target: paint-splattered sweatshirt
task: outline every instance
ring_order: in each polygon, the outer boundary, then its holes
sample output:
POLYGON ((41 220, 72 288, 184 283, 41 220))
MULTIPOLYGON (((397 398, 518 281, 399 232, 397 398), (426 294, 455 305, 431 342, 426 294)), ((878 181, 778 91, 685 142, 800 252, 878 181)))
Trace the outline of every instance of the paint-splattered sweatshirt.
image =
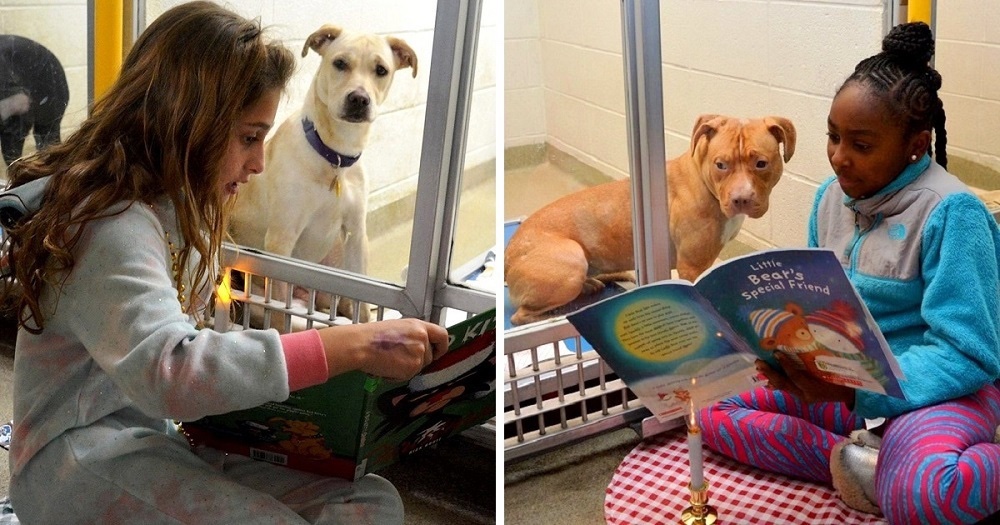
MULTIPOLYGON (((21 329, 16 342, 14 380, 14 426, 10 465, 13 476, 45 445, 71 429, 96 425, 142 426, 167 431, 171 420, 184 421, 286 399, 290 391, 326 381, 327 367, 319 337, 315 330, 280 336, 275 330, 219 333, 209 329, 196 329, 193 319, 183 312, 172 266, 170 245, 181 239, 172 205, 164 197, 151 205, 134 203, 121 213, 88 223, 74 252, 77 261, 62 287, 45 286, 39 303, 47 314, 43 331, 38 336, 21 329)), ((212 291, 203 286, 202 298, 212 291)))

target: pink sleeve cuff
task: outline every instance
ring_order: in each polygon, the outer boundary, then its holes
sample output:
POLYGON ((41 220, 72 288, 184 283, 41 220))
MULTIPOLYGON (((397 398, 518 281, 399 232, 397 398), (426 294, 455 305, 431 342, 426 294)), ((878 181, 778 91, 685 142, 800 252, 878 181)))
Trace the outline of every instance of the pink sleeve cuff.
POLYGON ((328 378, 328 367, 323 345, 317 330, 312 329, 304 331, 285 334, 281 334, 280 338, 285 358, 288 375, 289 391, 294 391, 326 382, 328 378))

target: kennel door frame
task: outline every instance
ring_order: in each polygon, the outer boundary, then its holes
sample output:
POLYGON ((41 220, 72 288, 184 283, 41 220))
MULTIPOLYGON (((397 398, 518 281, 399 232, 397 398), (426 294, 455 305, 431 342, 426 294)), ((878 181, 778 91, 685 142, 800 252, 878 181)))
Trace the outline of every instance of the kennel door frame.
MULTIPOLYGON (((564 317, 505 331, 504 352, 507 362, 507 372, 504 376, 504 460, 512 461, 605 432, 631 426, 642 436, 652 435, 680 425, 680 419, 660 424, 637 400, 629 399, 630 391, 594 351, 582 352, 580 335, 564 317), (520 369, 514 367, 517 353, 530 353, 532 366, 520 369), (539 347, 553 348, 553 358, 538 359, 539 347), (565 340, 575 341, 576 352, 563 352, 565 340)), ((633 201, 633 220, 636 265, 640 284, 669 278, 673 262, 672 245, 667 227, 666 154, 665 149, 659 0, 622 0, 623 59, 625 72, 626 118, 633 201)))
POLYGON ((659 19, 659 2, 623 0, 622 7, 623 54, 626 97, 626 122, 632 190, 633 237, 638 285, 669 279, 675 263, 669 228, 663 227, 669 223, 669 204, 667 196, 665 132, 664 132, 661 39, 659 19), (650 69, 657 71, 656 75, 647 74, 650 69))
POLYGON ((496 305, 496 295, 456 286, 450 282, 451 249, 460 193, 473 91, 477 48, 484 0, 472 0, 464 2, 438 2, 434 33, 430 74, 428 95, 414 215, 414 224, 405 286, 415 310, 438 316, 442 302, 465 305, 459 309, 481 311, 496 305))

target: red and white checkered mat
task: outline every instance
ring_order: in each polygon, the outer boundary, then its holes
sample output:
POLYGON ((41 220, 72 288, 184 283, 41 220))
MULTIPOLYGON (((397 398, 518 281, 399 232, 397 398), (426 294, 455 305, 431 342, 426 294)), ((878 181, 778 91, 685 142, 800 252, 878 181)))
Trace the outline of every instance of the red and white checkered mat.
MULTIPOLYGON (((709 502, 717 511, 719 525, 772 523, 776 524, 841 525, 885 524, 883 519, 848 508, 836 495, 834 489, 815 483, 792 479, 741 464, 705 448, 704 453, 705 480, 709 483, 709 502)), ((690 505, 687 486, 690 480, 685 430, 681 429, 646 440, 635 447, 618 467, 606 491, 604 509, 608 525, 678 525, 682 511, 690 505)))

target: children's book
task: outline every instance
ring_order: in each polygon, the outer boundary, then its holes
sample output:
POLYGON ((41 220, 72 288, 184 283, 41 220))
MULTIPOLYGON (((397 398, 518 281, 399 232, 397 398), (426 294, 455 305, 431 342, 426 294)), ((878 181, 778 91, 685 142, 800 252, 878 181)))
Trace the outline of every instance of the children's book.
POLYGON ((183 423, 182 428, 192 446, 204 445, 301 470, 353 480, 387 466, 459 432, 495 417, 496 335, 496 309, 491 309, 448 328, 450 341, 449 351, 407 382, 390 381, 358 372, 347 373, 330 379, 327 383, 293 392, 286 401, 268 403, 259 407, 183 423))
POLYGON ((752 363, 759 357, 777 368, 774 352, 784 352, 799 367, 828 382, 902 398, 900 383, 904 376, 879 329, 832 251, 817 249, 773 249, 731 259, 707 271, 693 283, 683 280, 668 280, 641 286, 591 305, 566 317, 657 418, 664 421, 685 413, 692 402, 699 406, 745 391, 765 379, 757 373, 752 363))

